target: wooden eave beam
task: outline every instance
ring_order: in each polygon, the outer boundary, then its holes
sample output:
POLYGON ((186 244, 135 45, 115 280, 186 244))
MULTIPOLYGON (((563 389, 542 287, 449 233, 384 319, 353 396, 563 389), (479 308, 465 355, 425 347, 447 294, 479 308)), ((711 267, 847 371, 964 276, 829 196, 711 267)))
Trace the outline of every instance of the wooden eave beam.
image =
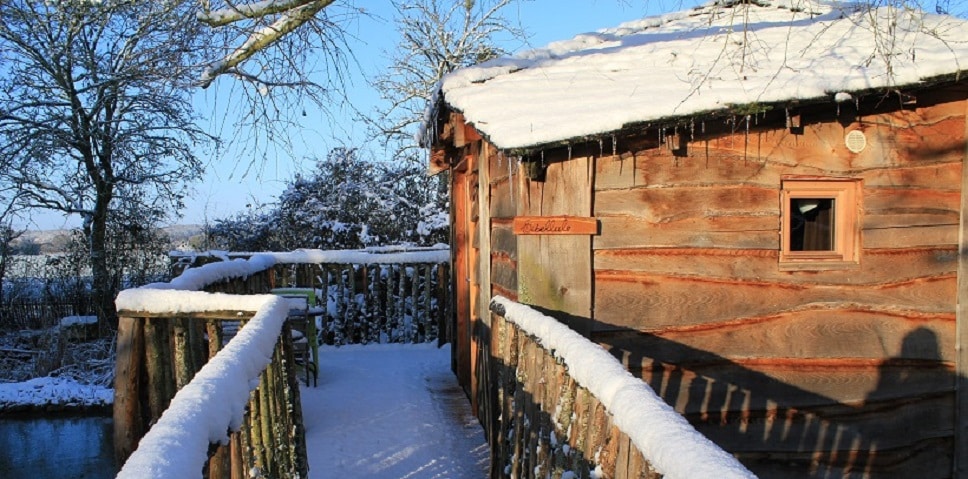
POLYGON ((454 166, 460 159, 460 149, 469 144, 482 139, 481 135, 472 124, 467 123, 461 113, 449 113, 448 121, 442 124, 431 148, 428 170, 428 174, 435 175, 454 166))
POLYGON ((459 113, 451 113, 450 118, 450 125, 453 132, 453 145, 459 148, 464 146, 471 142, 481 140, 481 135, 472 124, 467 123, 463 115, 459 113))
POLYGON ((450 165, 447 155, 447 148, 441 145, 438 145, 431 148, 430 158, 428 168, 428 174, 432 176, 449 169, 450 165))

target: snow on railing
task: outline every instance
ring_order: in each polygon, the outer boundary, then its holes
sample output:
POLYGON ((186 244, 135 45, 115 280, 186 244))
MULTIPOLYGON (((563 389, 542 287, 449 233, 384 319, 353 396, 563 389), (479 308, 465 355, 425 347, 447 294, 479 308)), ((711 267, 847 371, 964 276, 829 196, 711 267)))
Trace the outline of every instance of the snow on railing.
POLYGON ((207 460, 210 444, 228 444, 228 432, 238 430, 242 426, 244 412, 252 391, 259 385, 259 377, 271 360, 284 321, 288 313, 288 304, 283 298, 273 295, 244 296, 184 291, 161 291, 149 288, 122 291, 116 302, 119 310, 142 311, 174 317, 187 314, 234 310, 255 311, 254 315, 232 340, 202 367, 190 382, 177 392, 165 412, 140 441, 137 448, 125 463, 117 477, 137 479, 148 477, 198 477, 207 460))
POLYGON ((198 267, 187 269, 167 283, 153 283, 145 286, 144 288, 192 291, 198 291, 213 283, 234 278, 245 278, 273 267, 277 263, 276 258, 270 254, 255 254, 248 258, 242 258, 230 259, 226 256, 224 261, 209 263, 198 267))
POLYGON ((201 253, 171 252, 175 271, 184 271, 170 283, 150 285, 157 288, 198 289, 231 280, 242 280, 222 291, 243 292, 252 275, 270 271, 266 278, 276 288, 310 288, 316 291, 316 306, 322 308, 322 314, 317 316, 321 343, 337 345, 376 342, 423 342, 437 339, 441 344, 449 339, 446 319, 450 305, 449 278, 450 251, 445 244, 432 247, 395 246, 370 248, 359 250, 326 250, 304 249, 291 252, 243 253, 212 251, 201 253))
POLYGON ((687 420, 657 396, 648 384, 632 375, 607 351, 556 320, 529 307, 500 296, 492 298, 491 309, 537 340, 541 347, 549 352, 567 368, 567 374, 599 400, 607 412, 611 414, 613 424, 626 435, 656 471, 668 478, 750 478, 756 477, 733 457, 693 428, 687 420))
POLYGON ((273 477, 304 477, 307 465, 298 390, 292 359, 292 345, 286 324, 290 303, 284 298, 269 293, 271 270, 277 260, 268 254, 251 258, 214 263, 186 271, 169 283, 157 283, 122 291, 116 300, 119 319, 114 415, 116 457, 125 464, 117 477, 191 477, 200 475, 204 468, 214 471, 243 471, 258 470, 273 477), (245 320, 245 325, 226 343, 222 328, 223 321, 245 320), (203 292, 202 288, 224 292, 203 292))
POLYGON ((397 246, 373 247, 356 250, 337 250, 301 249, 290 252, 235 252, 219 251, 193 252, 171 251, 168 256, 177 262, 193 264, 199 259, 210 258, 225 262, 231 262, 235 260, 254 259, 258 261, 268 261, 274 264, 280 263, 299 264, 391 264, 414 263, 441 263, 449 261, 450 251, 447 245, 438 245, 430 247, 419 247, 397 246))
MULTIPOLYGON (((292 384, 291 361, 280 360, 291 353, 291 344, 281 332, 290 307, 284 298, 267 294, 277 281, 294 281, 300 272, 288 277, 293 268, 365 265, 395 265, 384 270, 415 270, 421 262, 429 285, 431 270, 425 265, 449 262, 449 250, 441 248, 412 250, 392 248, 357 251, 300 250, 288 253, 256 253, 239 256, 226 253, 211 253, 218 261, 187 269, 169 283, 155 283, 121 292, 115 302, 120 313, 115 392, 115 441, 117 456, 125 463, 118 477, 192 477, 207 467, 237 469, 244 463, 275 477, 299 477, 306 464, 297 386, 292 384), (220 320, 251 318, 223 349, 220 320), (296 436, 264 438, 236 433, 240 428, 267 429, 296 436), (257 410, 256 405, 273 403, 286 404, 290 415, 275 419, 276 413, 257 410), (145 434, 144 415, 157 420, 145 434), (199 341, 208 343, 208 353, 196 352, 199 341), (215 457, 209 457, 211 444, 231 447, 219 447, 215 457), (281 453, 279 446, 291 452, 291 457, 281 453), (261 396, 256 403, 251 402, 253 393, 261 396), (253 408, 243 416, 248 404, 253 408), (224 454, 231 448, 231 459, 224 454), (267 394, 279 396, 271 401, 267 394), (275 454, 261 453, 273 449, 275 454)), ((432 304, 430 289, 421 290, 424 299, 418 301, 416 282, 400 280, 398 284, 412 286, 414 297, 407 303, 409 314, 416 314, 418 303, 432 304)))

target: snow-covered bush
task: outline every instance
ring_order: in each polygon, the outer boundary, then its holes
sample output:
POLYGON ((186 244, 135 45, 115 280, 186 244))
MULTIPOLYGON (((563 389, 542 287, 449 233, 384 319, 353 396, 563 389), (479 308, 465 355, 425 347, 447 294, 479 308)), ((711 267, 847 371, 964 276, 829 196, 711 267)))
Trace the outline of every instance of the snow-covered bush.
POLYGON ((274 208, 269 211, 258 209, 217 221, 209 230, 211 248, 235 251, 285 251, 303 248, 338 249, 356 249, 376 245, 405 244, 426 246, 447 242, 449 225, 447 212, 446 183, 441 177, 427 177, 424 167, 415 160, 402 160, 396 163, 372 161, 359 158, 355 149, 339 148, 333 150, 326 159, 318 161, 314 172, 296 176, 280 196, 274 208))

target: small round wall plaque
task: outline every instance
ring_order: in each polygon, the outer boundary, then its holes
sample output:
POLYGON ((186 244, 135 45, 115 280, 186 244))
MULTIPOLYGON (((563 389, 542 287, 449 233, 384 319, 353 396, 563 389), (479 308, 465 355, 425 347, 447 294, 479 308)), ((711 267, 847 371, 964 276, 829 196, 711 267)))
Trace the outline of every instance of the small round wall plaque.
POLYGON ((859 153, 865 149, 867 142, 865 134, 859 130, 851 130, 845 137, 845 144, 848 150, 854 153, 859 153))

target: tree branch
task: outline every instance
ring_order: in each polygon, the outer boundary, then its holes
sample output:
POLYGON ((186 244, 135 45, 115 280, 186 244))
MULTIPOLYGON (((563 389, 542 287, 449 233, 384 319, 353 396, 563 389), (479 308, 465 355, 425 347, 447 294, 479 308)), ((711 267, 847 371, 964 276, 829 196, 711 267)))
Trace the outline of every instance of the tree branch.
POLYGON ((200 82, 201 88, 206 88, 213 82, 216 77, 233 69, 256 53, 299 27, 310 20, 320 11, 334 2, 334 0, 316 0, 296 8, 283 15, 270 25, 251 33, 246 41, 240 46, 221 60, 210 64, 203 73, 200 82))
POLYGON ((263 18, 267 16, 285 12, 314 2, 317 0, 264 0, 257 2, 241 5, 231 5, 227 8, 209 12, 202 12, 197 14, 197 20, 209 26, 215 27, 224 26, 241 20, 263 18))

